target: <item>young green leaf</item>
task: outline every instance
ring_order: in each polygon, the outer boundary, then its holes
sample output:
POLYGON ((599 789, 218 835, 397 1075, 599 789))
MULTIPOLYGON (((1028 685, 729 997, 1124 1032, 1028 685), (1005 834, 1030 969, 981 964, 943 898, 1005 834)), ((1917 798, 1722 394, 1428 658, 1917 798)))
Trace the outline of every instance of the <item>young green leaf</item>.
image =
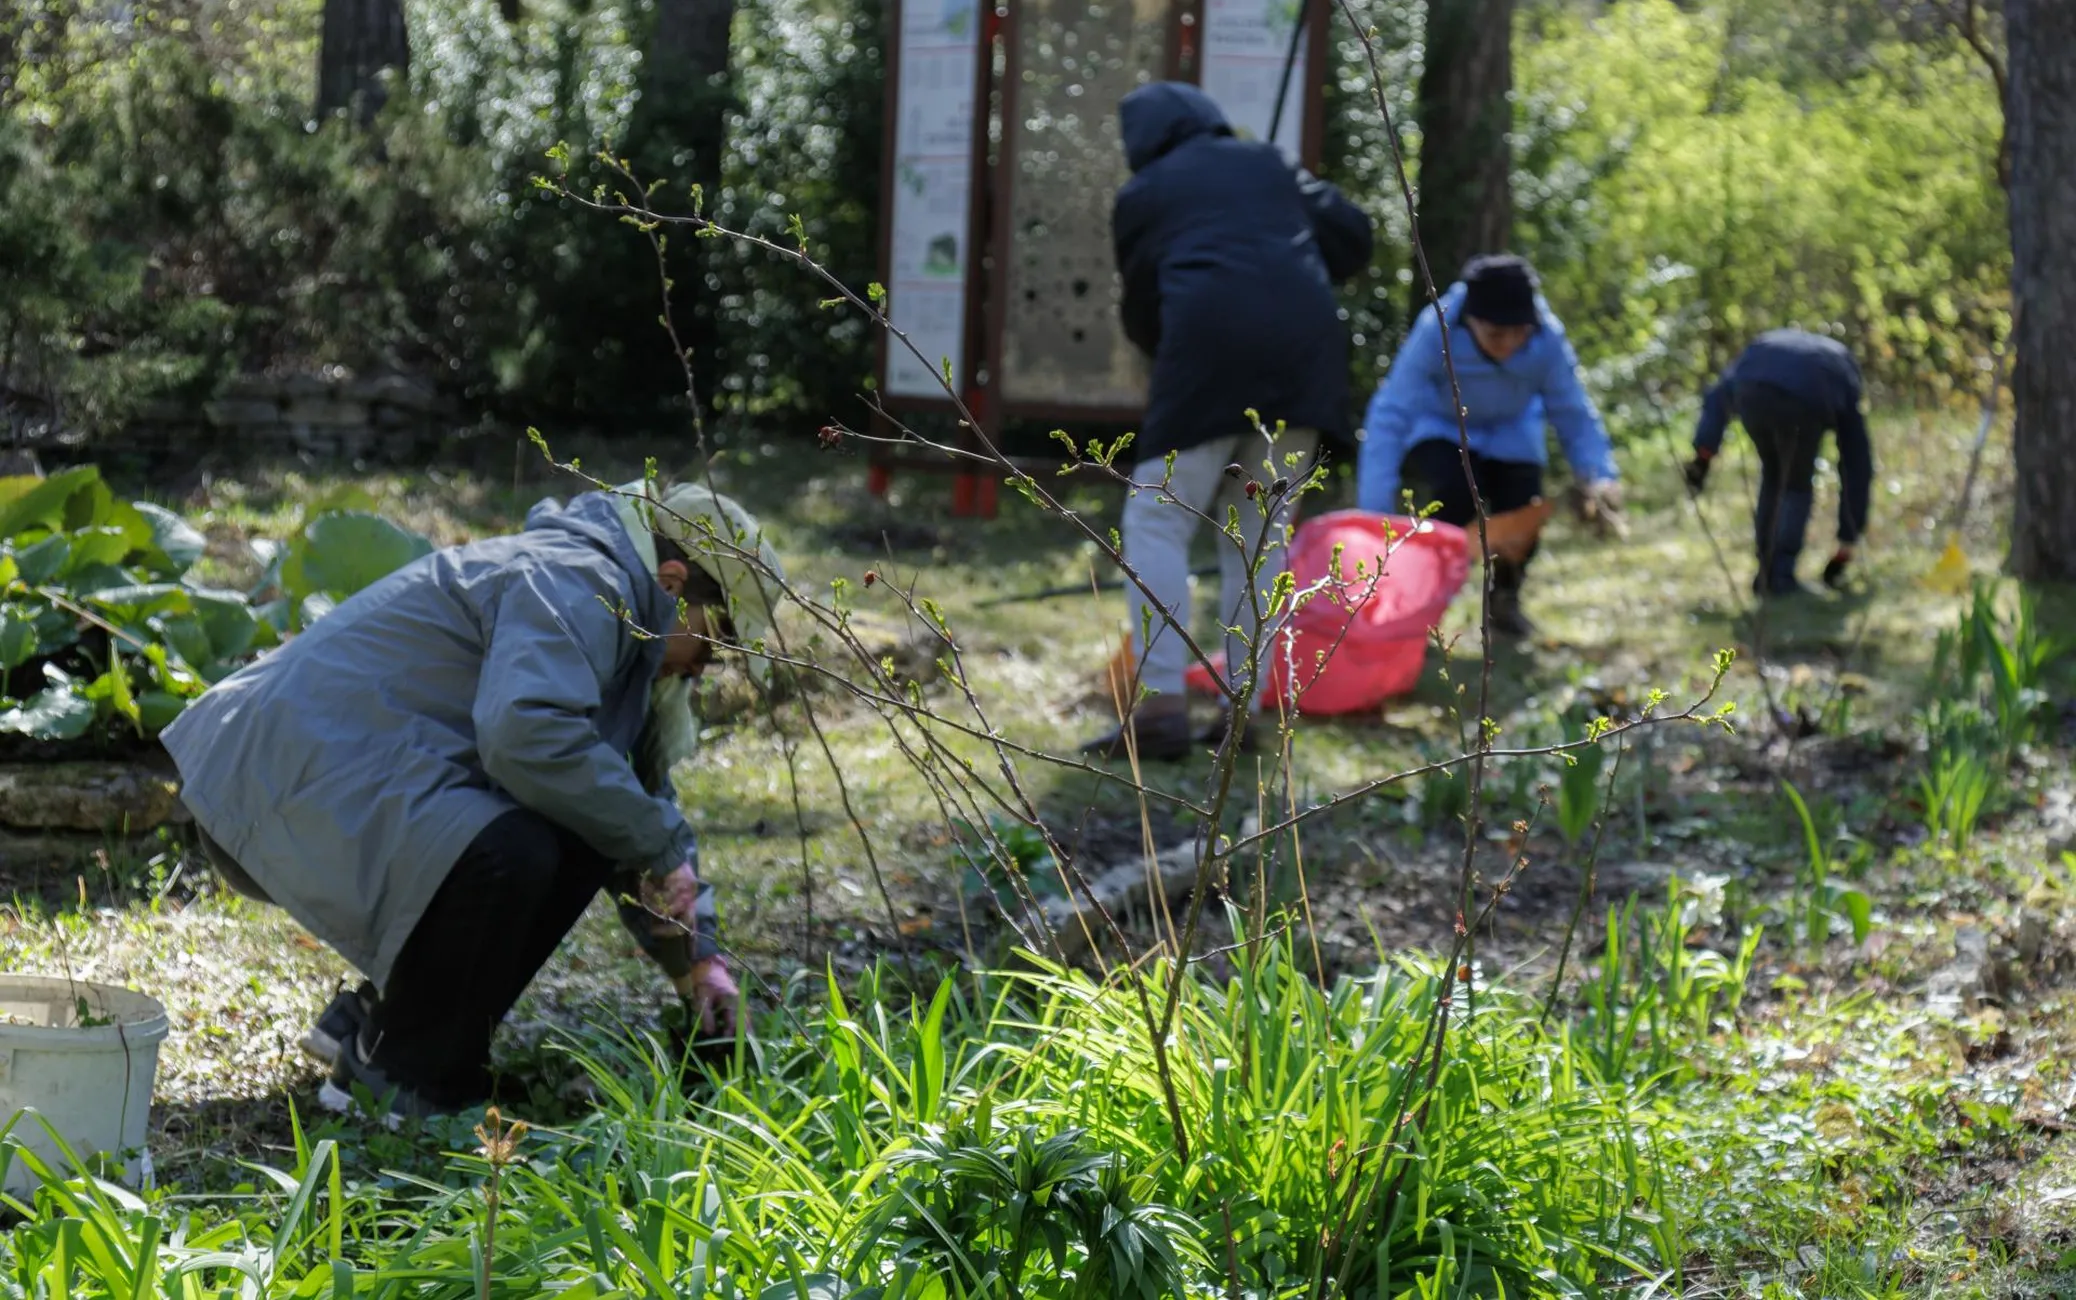
POLYGON ((0 608, 0 673, 10 671, 28 661, 37 652, 38 640, 36 624, 11 608, 0 608))
POLYGON ((77 739, 91 729, 96 715, 95 705, 69 684, 54 684, 29 699, 22 705, 0 714, 0 732, 11 732, 44 741, 59 741, 77 739))

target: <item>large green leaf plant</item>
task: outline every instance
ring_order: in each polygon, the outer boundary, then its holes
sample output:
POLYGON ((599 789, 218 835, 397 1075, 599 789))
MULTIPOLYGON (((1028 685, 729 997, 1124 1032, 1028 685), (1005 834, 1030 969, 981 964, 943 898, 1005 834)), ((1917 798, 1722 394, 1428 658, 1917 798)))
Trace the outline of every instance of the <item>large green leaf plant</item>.
POLYGON ((47 477, 0 478, 0 733, 56 742, 81 739, 97 729, 126 726, 145 739, 171 723, 194 697, 357 591, 432 549, 428 540, 361 509, 318 508, 285 545, 268 545, 263 553, 272 561, 258 587, 250 592, 211 587, 194 572, 207 546, 201 533, 173 512, 149 503, 119 501, 94 466, 82 466, 47 477))

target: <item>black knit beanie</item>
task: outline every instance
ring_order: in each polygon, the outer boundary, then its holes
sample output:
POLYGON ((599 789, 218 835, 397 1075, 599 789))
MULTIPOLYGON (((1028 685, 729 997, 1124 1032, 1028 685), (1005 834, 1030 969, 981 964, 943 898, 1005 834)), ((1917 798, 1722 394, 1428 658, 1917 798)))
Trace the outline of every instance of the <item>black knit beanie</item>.
POLYGON ((1461 276, 1467 288, 1461 314, 1501 326, 1533 324, 1538 318, 1535 297, 1539 283, 1533 270, 1523 258, 1509 254, 1474 256, 1465 266, 1461 276))

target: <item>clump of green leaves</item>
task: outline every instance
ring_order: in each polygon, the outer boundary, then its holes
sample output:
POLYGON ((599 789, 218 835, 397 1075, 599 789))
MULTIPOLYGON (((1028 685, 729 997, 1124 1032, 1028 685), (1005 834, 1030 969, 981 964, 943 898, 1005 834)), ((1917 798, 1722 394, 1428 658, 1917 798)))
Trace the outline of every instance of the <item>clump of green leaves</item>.
POLYGON ((154 505, 119 501, 93 466, 67 470, 46 479, 23 477, 0 480, 0 671, 5 673, 0 729, 40 740, 76 740, 101 723, 120 720, 144 736, 168 724, 189 700, 272 639, 238 593, 216 591, 185 581, 205 547, 202 536, 178 517, 154 505))
POLYGON ((1605 717, 1585 719, 1575 711, 1566 715, 1564 726, 1564 741, 1582 746, 1569 752, 1559 772, 1556 806, 1558 824, 1567 844, 1576 848, 1599 815, 1603 798, 1602 776, 1608 760, 1608 749, 1600 742, 1609 726, 1605 717))
POLYGON ((120 501, 95 467, 81 466, 51 476, 0 479, 0 731, 48 742, 76 741, 99 728, 126 727, 145 739, 171 723, 194 697, 346 597, 432 548, 426 539, 363 511, 319 511, 278 554, 278 562, 256 594, 211 587, 194 572, 207 547, 203 535, 172 512, 150 503, 120 501))
POLYGON ((1791 926, 1811 953, 1820 950, 1830 937, 1834 919, 1843 918, 1848 924, 1856 944, 1866 940, 1872 928, 1872 901, 1864 890, 1833 881, 1833 862, 1807 802, 1793 784, 1785 781, 1781 785, 1796 814, 1803 833, 1805 857, 1797 873, 1792 905, 1791 926))
POLYGON ((430 540, 366 510, 333 508, 317 511, 286 544, 266 548, 272 562, 254 595, 269 598, 260 608, 261 614, 277 626, 296 631, 308 626, 344 600, 433 550, 430 540))
POLYGON ((1723 922, 1722 880, 1699 876, 1687 881, 1675 875, 1668 882, 1665 902, 1657 908, 1642 907, 1635 895, 1608 911, 1604 943, 1597 969, 1579 992, 1584 1010, 1572 1031, 1572 1039, 1608 1078, 1656 1078, 1677 1070, 1692 1039, 1707 1036, 1723 1018, 1734 1020, 1743 999, 1761 936, 1756 928, 1746 933, 1733 957, 1698 943, 1701 932, 1723 922))
POLYGON ((1940 634, 1936 644, 1927 702, 1919 717, 1925 735, 1927 764, 1918 784, 1924 826, 1930 838, 1964 850, 1981 816, 1996 812, 2011 790, 2000 778, 2036 739, 2041 712, 2049 699, 2043 687, 2046 672, 2061 658, 2066 648, 2041 628, 2033 595, 2021 589, 2007 617, 1999 608, 1997 585, 1978 582, 1956 627, 1940 634))
POLYGON ((863 1258, 892 1254, 896 1270, 967 1279, 977 1294, 1042 1294, 1101 1300, 1124 1296, 1151 1300, 1182 1293, 1187 1280, 1205 1268, 1200 1225, 1174 1209, 1145 1199, 1146 1180, 1128 1174, 1125 1161, 1096 1145, 1085 1130, 1072 1127, 1049 1133, 1032 1124, 1005 1131, 994 1127, 992 1108, 983 1103, 972 1116, 942 1135, 927 1133, 889 1159, 892 1178, 858 1225, 863 1258), (1074 1281, 1063 1287, 1026 1279, 1033 1272, 1074 1281))
POLYGON ((1965 852, 1981 815, 1990 804, 1995 789, 1991 769, 1980 753, 1962 745, 1945 744, 1936 748, 1931 757, 1929 770, 1919 778, 1919 793, 1922 801, 1923 823, 1928 837, 1935 842, 1950 841, 1954 850, 1965 852))
POLYGON ((992 893, 1005 911, 1018 906, 1019 886, 1035 898, 1059 897, 1065 892, 1061 873, 1043 833, 1028 824, 992 813, 985 830, 962 820, 957 825, 957 858, 963 866, 962 889, 971 898, 992 893))
MULTIPOLYGON (((0 1142, 0 1158, 29 1162, 44 1190, 12 1205, 22 1222, 0 1242, 0 1272, 39 1294, 210 1294, 244 1285, 255 1296, 362 1294, 377 1278, 405 1278, 424 1296, 615 1295, 1033 1300, 1230 1295, 1584 1295, 1679 1259, 1657 1216, 1667 1193, 1654 1152, 1639 1143, 1643 1081, 1601 1076, 1568 1034, 1541 1029, 1533 1007, 1495 987, 1453 1017, 1439 1064, 1426 1061, 1436 1002, 1454 975, 1400 963, 1323 990, 1306 977, 1287 935, 1239 950, 1230 979, 1192 969, 1181 978, 1170 1061, 1180 1109, 1164 1103, 1141 999, 1166 987, 1159 964, 1108 979, 1038 964, 940 985, 928 1002, 896 1003, 886 980, 869 974, 852 1000, 830 983, 825 1008, 745 1047, 757 1066, 715 1081, 689 1110, 666 1046, 644 1031, 589 1028, 567 1043, 598 1090, 597 1111, 562 1131, 539 1130, 499 1175, 495 1240, 482 1230, 492 1167, 462 1136, 448 1177, 373 1181, 341 1175, 356 1148, 297 1137, 295 1161, 254 1193, 190 1224, 163 1192, 136 1197, 0 1142), (82 1231, 108 1250, 67 1249, 82 1231)), ((423 1136, 467 1134, 472 1116, 423 1136)))

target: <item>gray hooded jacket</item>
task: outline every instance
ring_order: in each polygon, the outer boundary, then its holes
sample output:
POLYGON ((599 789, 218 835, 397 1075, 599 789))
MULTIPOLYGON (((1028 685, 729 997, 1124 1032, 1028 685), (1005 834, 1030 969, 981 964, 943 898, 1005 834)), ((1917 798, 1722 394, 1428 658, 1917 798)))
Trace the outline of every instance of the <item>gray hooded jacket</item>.
MULTIPOLYGON (((610 496, 593 492, 562 506, 547 500, 530 511, 524 533, 440 550, 357 594, 292 642, 207 691, 162 736, 183 778, 183 798, 199 824, 273 900, 380 985, 451 867, 474 837, 500 815, 522 805, 572 831, 609 860, 658 875, 696 858, 696 842, 667 783, 646 787, 627 758, 641 738, 664 647, 654 636, 675 625, 675 603, 645 568, 610 496)), ((647 945, 654 937, 623 907, 623 919, 647 945)))

